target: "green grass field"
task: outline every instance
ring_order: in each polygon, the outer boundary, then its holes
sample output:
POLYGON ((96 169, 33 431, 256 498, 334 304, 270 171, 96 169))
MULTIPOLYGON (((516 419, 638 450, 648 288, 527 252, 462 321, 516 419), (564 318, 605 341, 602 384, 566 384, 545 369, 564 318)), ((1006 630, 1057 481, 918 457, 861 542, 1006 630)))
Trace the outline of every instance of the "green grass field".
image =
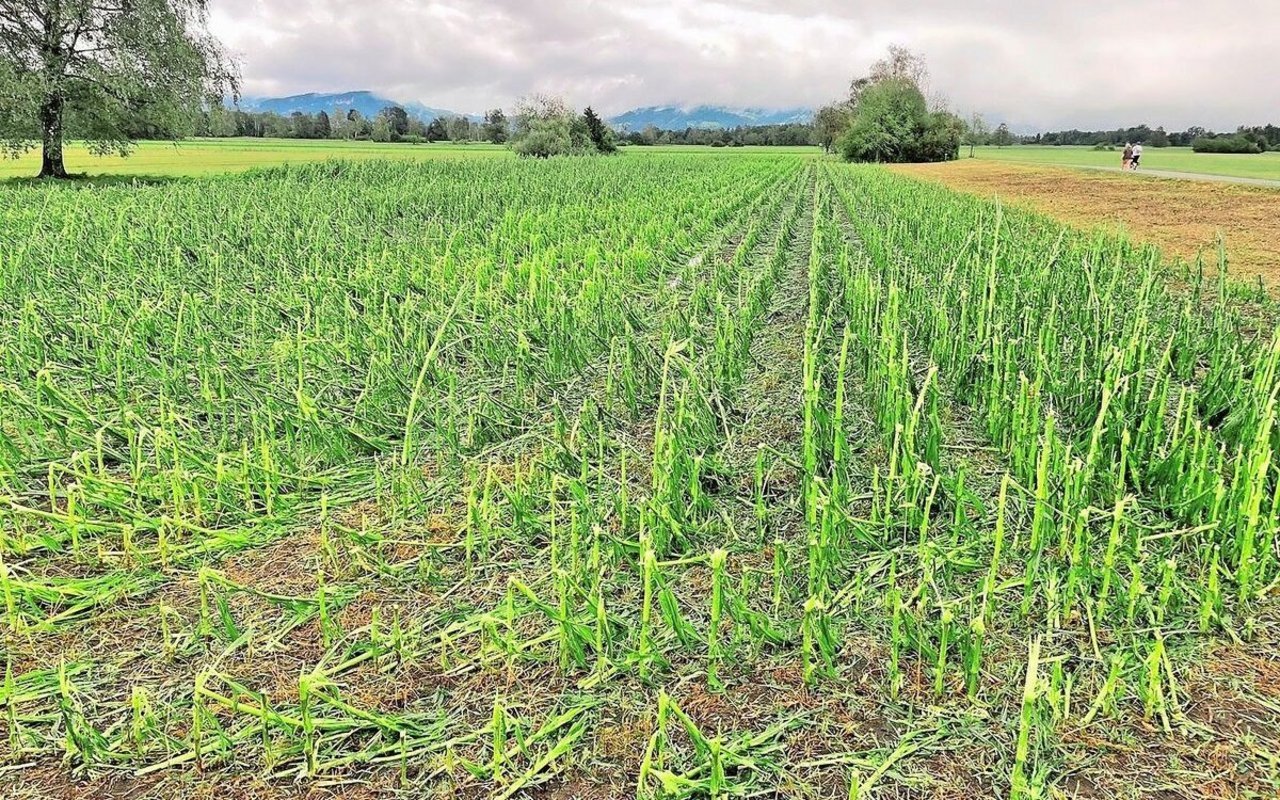
MULTIPOLYGON (((362 142, 242 138, 238 139, 192 139, 179 142, 139 142, 129 157, 95 156, 82 145, 73 143, 67 147, 66 160, 69 173, 93 176, 115 175, 163 177, 208 175, 243 171, 259 167, 337 159, 354 160, 428 160, 437 158, 506 157, 511 155, 506 148, 485 144, 458 145, 449 143, 415 145, 362 142)), ((30 151, 18 159, 0 159, 0 178, 31 177, 38 173, 40 164, 38 151, 30 151)))
MULTIPOLYGON (((1168 171, 1271 180, 1280 180, 1280 152, 1271 152, 1258 155, 1196 154, 1189 148, 1159 148, 1145 147, 1143 157, 1143 168, 1154 171, 1168 171)), ((977 148, 977 158, 1002 161, 1067 166, 1120 167, 1121 151, 1095 151, 1089 147, 1064 147, 1019 145, 1005 148, 987 147, 977 148)), ((962 158, 968 155, 967 148, 962 151, 962 158)))
MULTIPOLYGON (((515 159, 482 149, 417 147, 402 153, 499 155, 282 167, 152 184, 13 181, 0 190, 0 798, 321 798, 565 798, 887 800, 891 798, 1274 797, 1280 786, 1277 698, 1280 354, 1273 306, 1256 291, 1169 269, 1156 251, 875 168, 797 154, 683 150, 613 158, 515 159)), ((334 150, 264 143, 257 156, 334 150)))

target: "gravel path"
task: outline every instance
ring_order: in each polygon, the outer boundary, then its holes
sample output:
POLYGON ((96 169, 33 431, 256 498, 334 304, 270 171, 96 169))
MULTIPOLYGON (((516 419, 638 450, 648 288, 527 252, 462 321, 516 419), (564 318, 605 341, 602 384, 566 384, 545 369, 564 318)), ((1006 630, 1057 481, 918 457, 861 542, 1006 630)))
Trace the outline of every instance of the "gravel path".
MULTIPOLYGON (((1280 180, 1232 176, 1226 176, 1207 174, 1175 171, 1155 170, 1141 168, 1134 174, 1143 176, 1204 182, 1214 182, 1256 186, 1272 188, 1280 188, 1280 180)), ((1056 164, 1052 166, 1069 166, 1080 169, 1113 172, 1125 172, 1121 168, 1090 165, 1063 165, 1056 164)))

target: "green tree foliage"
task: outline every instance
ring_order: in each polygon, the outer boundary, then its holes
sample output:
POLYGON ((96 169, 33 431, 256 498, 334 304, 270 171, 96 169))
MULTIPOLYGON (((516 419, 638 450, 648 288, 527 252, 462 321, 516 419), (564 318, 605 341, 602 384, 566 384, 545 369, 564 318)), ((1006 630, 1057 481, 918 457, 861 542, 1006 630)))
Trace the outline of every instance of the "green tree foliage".
POLYGON ((315 129, 315 120, 310 115, 299 112, 293 112, 290 116, 290 121, 294 137, 303 139, 316 138, 315 129))
POLYGON ((617 148, 610 130, 589 105, 583 112, 583 121, 586 127, 588 136, 593 147, 602 154, 608 154, 616 152, 617 148))
POLYGON ((456 116, 445 119, 446 132, 448 139, 453 142, 469 142, 472 138, 472 125, 470 120, 465 117, 460 116, 456 116))
POLYGON ((1013 145, 1016 141, 1007 124, 1002 122, 991 136, 991 144, 997 147, 1007 147, 1013 145))
POLYGON ((1271 146, 1267 137, 1260 131, 1242 128, 1237 131, 1236 136, 1254 144, 1258 148, 1258 152, 1266 152, 1271 146))
POLYGON ((917 156, 915 160, 923 162, 934 162, 956 160, 959 156, 960 144, 966 128, 964 121, 954 114, 944 110, 937 110, 929 113, 925 128, 921 131, 917 156))
POLYGON ((504 112, 500 107, 486 112, 483 125, 484 138, 494 144, 505 144, 508 138, 508 123, 504 112))
POLYGON ((350 138, 360 140, 366 140, 372 138, 373 128, 372 121, 366 118, 357 109, 350 109, 346 115, 349 124, 350 138))
POLYGON ((231 109, 215 104, 200 114, 195 130, 196 135, 219 137, 255 137, 317 139, 369 140, 383 142, 412 142, 453 140, 458 141, 471 140, 474 127, 470 121, 462 117, 441 120, 435 127, 395 106, 388 107, 372 118, 366 118, 356 109, 337 108, 331 113, 322 110, 313 115, 295 111, 286 117, 272 111, 248 112, 238 109, 231 109))
POLYGON ((580 115, 562 98, 550 95, 535 95, 519 100, 512 117, 510 145, 517 154, 528 157, 543 158, 560 155, 583 155, 615 152, 616 147, 613 133, 590 106, 580 115))
POLYGON ((969 158, 975 157, 975 147, 986 144, 990 136, 989 126, 982 115, 974 112, 965 127, 963 143, 969 146, 969 158))
POLYGON ((945 111, 930 112, 921 89, 909 78, 893 77, 875 82, 862 91, 849 129, 839 142, 840 153, 849 161, 894 163, 949 160, 957 158, 963 126, 959 119, 945 111))
POLYGON ((591 141, 590 134, 585 118, 573 112, 569 118, 570 128, 570 144, 569 151, 574 154, 584 154, 595 153, 596 151, 591 141))
POLYGON ((929 74, 926 62, 923 57, 900 45, 891 44, 885 57, 873 63, 867 76, 855 77, 850 84, 848 103, 850 108, 856 110, 865 91, 878 83, 890 80, 904 80, 913 84, 924 93, 929 74))
POLYGON ((1264 150, 1273 150, 1280 149, 1280 127, 1273 124, 1268 124, 1264 126, 1242 126, 1237 129, 1237 133, 1244 135, 1250 138, 1264 150))
POLYGON ((67 177, 63 156, 64 137, 71 136, 87 141, 95 152, 128 154, 133 132, 178 137, 193 132, 201 109, 238 90, 235 69, 217 41, 207 31, 206 0, 0 0, 0 140, 7 155, 15 156, 40 144, 42 152, 41 177, 67 177))
MULTIPOLYGON (((847 160, 885 162, 939 161, 957 158, 965 126, 958 117, 944 110, 931 110, 923 92, 928 76, 927 65, 922 57, 901 46, 890 46, 888 55, 873 64, 868 75, 853 79, 845 106, 851 109, 848 128, 836 141, 838 149, 847 160)), ((815 135, 820 130, 815 120, 815 135)))
POLYGON ((237 119, 235 113, 221 104, 211 104, 207 110, 201 112, 196 121, 196 135, 211 137, 227 137, 237 135, 237 119))
POLYGON ((571 149, 571 131, 572 123, 569 119, 555 118, 539 118, 530 121, 527 127, 512 139, 512 147, 516 153, 522 156, 542 158, 568 154, 571 149))
POLYGON ((730 129, 716 128, 686 128, 682 130, 662 130, 652 125, 640 131, 630 131, 620 136, 620 140, 630 145, 660 145, 745 146, 812 146, 816 144, 813 125, 804 123, 788 123, 782 124, 743 126, 730 129))
POLYGON ((518 154, 525 157, 548 158, 552 156, 586 152, 590 146, 590 138, 586 123, 562 98, 549 95, 535 95, 518 101, 514 116, 514 128, 510 143, 513 150, 518 154))
MULTIPOLYGON (((1075 129, 1038 134, 1030 141, 1037 144, 1052 145, 1090 145, 1105 144, 1120 146, 1127 142, 1139 142, 1152 147, 1174 146, 1179 147, 1193 146, 1195 140, 1202 138, 1213 138, 1227 134, 1217 134, 1201 126, 1193 126, 1181 131, 1166 131, 1162 126, 1152 130, 1147 124, 1113 130, 1085 131, 1075 129)), ((1280 126, 1269 124, 1258 126, 1242 126, 1236 129, 1236 134, 1245 135, 1256 143, 1265 145, 1268 150, 1280 148, 1280 126)))
POLYGON ((830 153, 838 140, 843 136, 850 126, 852 116, 850 107, 848 103, 831 103, 819 109, 815 114, 813 122, 813 139, 823 148, 825 153, 830 153))
POLYGON ((401 107, 392 105, 386 107, 379 112, 379 118, 384 121, 389 132, 391 141, 396 141, 408 134, 410 121, 407 112, 401 107))
POLYGON ((1264 151, 1259 144, 1243 135, 1238 134, 1230 136, 1203 136, 1193 141, 1192 150, 1197 153, 1259 154, 1264 151))
POLYGON ((427 123, 416 117, 410 117, 408 132, 403 141, 414 143, 421 143, 427 141, 427 123))

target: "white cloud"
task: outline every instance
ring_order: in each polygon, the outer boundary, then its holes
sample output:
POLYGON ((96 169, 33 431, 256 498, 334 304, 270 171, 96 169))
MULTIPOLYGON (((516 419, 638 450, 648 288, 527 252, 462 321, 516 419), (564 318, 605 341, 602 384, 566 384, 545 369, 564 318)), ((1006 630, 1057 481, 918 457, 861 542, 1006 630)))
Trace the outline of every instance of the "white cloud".
POLYGON ((639 105, 700 102, 768 106, 818 105, 834 97, 892 41, 904 44, 928 56, 934 85, 960 110, 980 110, 1011 123, 1047 127, 1121 126, 1142 122, 1177 127, 1196 124, 1225 127, 1268 120, 1280 107, 1280 81, 1273 78, 1274 31, 1280 30, 1280 4, 1271 0, 1240 0, 1219 12, 1197 0, 1128 0, 1120 3, 983 0, 919 0, 910 4, 860 0, 629 0, 623 3, 588 0, 212 0, 213 28, 241 57, 247 93, 272 94, 369 89, 400 99, 471 112, 509 103, 531 91, 556 92, 611 113, 639 105))

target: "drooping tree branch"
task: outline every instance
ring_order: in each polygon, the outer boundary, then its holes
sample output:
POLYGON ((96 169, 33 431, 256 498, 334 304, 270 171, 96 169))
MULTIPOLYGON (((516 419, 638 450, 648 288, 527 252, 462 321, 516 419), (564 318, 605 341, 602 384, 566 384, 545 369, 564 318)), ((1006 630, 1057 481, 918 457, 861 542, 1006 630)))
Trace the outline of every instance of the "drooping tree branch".
POLYGON ((234 64, 207 30, 206 0, 0 0, 0 148, 11 155, 39 144, 61 161, 61 141, 64 134, 124 152, 137 132, 175 137, 188 133, 203 105, 221 100, 225 93, 237 94, 238 76, 234 64))

